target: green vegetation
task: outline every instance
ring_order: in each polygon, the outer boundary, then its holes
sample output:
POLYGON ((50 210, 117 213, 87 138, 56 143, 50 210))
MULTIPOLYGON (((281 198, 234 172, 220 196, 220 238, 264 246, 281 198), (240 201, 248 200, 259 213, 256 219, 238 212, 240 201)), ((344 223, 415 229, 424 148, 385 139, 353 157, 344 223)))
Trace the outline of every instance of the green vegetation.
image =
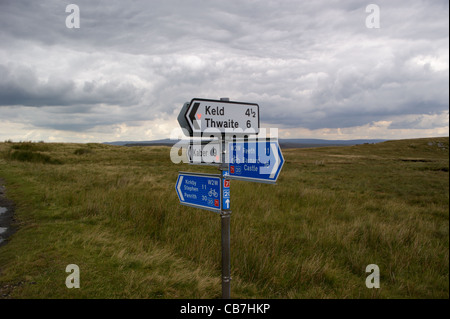
POLYGON ((48 144, 42 143, 37 143, 26 142, 22 143, 15 144, 10 148, 5 156, 6 159, 15 160, 26 162, 40 163, 49 164, 59 164, 63 163, 59 160, 52 159, 47 153, 51 150, 48 144))
POLYGON ((89 154, 93 152, 92 149, 88 148, 79 148, 74 151, 75 156, 76 155, 80 155, 89 154))
MULTIPOLYGON (((232 181, 231 254, 233 298, 449 298, 449 138, 434 138, 396 141, 345 147, 282 150, 286 161, 276 185, 232 181), (367 289, 365 267, 376 263, 380 269, 380 289, 367 289)), ((6 182, 7 196, 16 203, 17 231, 0 250, 0 295, 15 298, 221 298, 221 274, 220 217, 215 213, 180 205, 174 188, 178 171, 219 172, 214 167, 173 164, 169 159, 169 147, 124 147, 96 144, 9 143, 0 143, 0 175, 6 182), (67 264, 77 264, 80 269, 80 289, 68 289, 65 284, 67 264), (13 155, 19 152, 35 155, 13 155)))

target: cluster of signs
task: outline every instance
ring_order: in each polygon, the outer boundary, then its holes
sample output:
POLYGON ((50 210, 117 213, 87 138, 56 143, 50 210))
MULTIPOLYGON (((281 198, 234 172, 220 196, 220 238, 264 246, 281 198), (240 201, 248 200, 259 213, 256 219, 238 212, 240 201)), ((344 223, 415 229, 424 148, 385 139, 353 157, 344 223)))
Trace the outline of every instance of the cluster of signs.
POLYGON ((191 137, 202 136, 212 133, 219 134, 219 139, 206 142, 191 142, 187 150, 187 154, 190 164, 199 165, 216 165, 222 167, 222 174, 211 174, 180 172, 176 184, 176 191, 181 204, 218 212, 230 209, 230 179, 267 183, 275 183, 285 162, 277 140, 262 138, 256 139, 259 129, 259 104, 201 99, 195 98, 189 103, 185 103, 177 119, 180 125, 191 137))

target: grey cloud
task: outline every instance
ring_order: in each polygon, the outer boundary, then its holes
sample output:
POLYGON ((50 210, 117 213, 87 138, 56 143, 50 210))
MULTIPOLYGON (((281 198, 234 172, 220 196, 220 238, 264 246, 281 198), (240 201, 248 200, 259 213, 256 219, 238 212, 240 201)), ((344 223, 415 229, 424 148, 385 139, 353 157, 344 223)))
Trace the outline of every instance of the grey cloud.
POLYGON ((449 114, 448 109, 442 113, 422 114, 412 114, 408 116, 403 116, 394 118, 392 122, 389 126, 389 128, 394 129, 408 129, 412 127, 418 129, 432 129, 436 127, 444 127, 449 125, 449 114))
POLYGON ((137 124, 142 118, 142 110, 134 107, 125 109, 115 106, 106 105, 93 107, 89 105, 74 105, 70 106, 44 106, 39 108, 22 106, 11 106, 0 108, 0 119, 12 121, 19 121, 31 127, 67 131, 81 132, 90 130, 99 127, 118 124, 127 122, 130 127, 137 124))
MULTIPOLYGON (((80 8, 81 29, 65 28, 65 7, 71 1, 42 1, 13 1, 0 3, 0 39, 4 45, 0 49, 7 61, 0 65, 0 105, 19 105, 40 106, 52 119, 34 122, 39 126, 85 130, 99 125, 153 118, 158 114, 173 114, 187 101, 194 97, 215 98, 227 96, 234 100, 259 103, 262 109, 261 120, 274 125, 314 129, 358 126, 400 115, 439 113, 448 108, 448 61, 441 71, 426 59, 448 55, 448 1, 417 1, 407 2, 377 1, 381 11, 381 29, 368 29, 365 25, 367 3, 359 1, 136 1, 129 3, 118 1, 76 1, 80 8), (34 63, 37 57, 16 58, 9 55, 13 48, 24 56, 33 45, 53 53, 55 48, 62 48, 71 54, 68 60, 74 64, 61 63, 64 73, 34 63), (62 121, 58 112, 74 113, 74 118, 62 121), (116 106, 120 111, 113 113, 107 108, 98 105, 116 106), (426 57, 424 65, 416 63, 416 57, 426 57), (92 70, 86 76, 81 70, 92 70), (53 112, 44 106, 55 106, 53 112)), ((400 125, 414 125, 418 123, 412 120, 400 125)), ((47 59, 43 54, 39 61, 47 59)))
POLYGON ((81 87, 77 87, 74 81, 61 76, 49 75, 48 79, 44 80, 40 80, 35 72, 32 68, 20 66, 16 67, 10 67, 0 64, 0 72, 3 76, 0 80, 0 105, 48 106, 61 105, 88 104, 118 104, 126 106, 137 103, 142 95, 142 92, 129 83, 125 82, 111 81, 107 81, 100 83, 96 80, 85 80, 81 87))
POLYGON ((29 68, 20 66, 12 70, 3 65, 0 65, 0 71, 3 75, 0 81, 0 105, 31 105, 35 106, 50 105, 55 105, 66 104, 65 100, 67 99, 66 94, 74 89, 74 84, 70 81, 58 80, 51 78, 45 83, 40 83, 35 73, 29 68))

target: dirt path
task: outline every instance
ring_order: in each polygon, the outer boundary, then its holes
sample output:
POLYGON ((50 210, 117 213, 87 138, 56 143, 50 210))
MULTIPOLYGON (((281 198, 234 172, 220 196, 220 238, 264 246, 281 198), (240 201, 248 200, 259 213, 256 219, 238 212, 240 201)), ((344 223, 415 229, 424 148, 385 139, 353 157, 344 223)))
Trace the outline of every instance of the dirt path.
POLYGON ((14 203, 10 200, 6 198, 6 189, 5 185, 4 180, 0 178, 0 247, 8 242, 8 238, 16 231, 13 226, 14 218, 14 203))
MULTIPOLYGON (((6 245, 10 236, 15 232, 14 221, 14 203, 10 200, 6 198, 6 190, 5 181, 0 177, 0 248, 4 245, 6 245)), ((0 284, 0 299, 9 299, 12 291, 17 287, 18 287, 24 283, 22 281, 17 283, 4 283, 0 284)), ((1 274, 1 268, 0 271, 1 274)))

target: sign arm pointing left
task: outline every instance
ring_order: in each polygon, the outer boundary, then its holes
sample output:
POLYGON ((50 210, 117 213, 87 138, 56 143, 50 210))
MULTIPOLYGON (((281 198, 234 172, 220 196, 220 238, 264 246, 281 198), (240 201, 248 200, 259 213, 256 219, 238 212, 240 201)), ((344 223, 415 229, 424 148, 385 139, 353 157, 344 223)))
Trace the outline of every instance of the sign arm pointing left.
POLYGON ((182 182, 184 177, 183 174, 182 176, 181 174, 179 179, 177 188, 179 196, 180 196, 181 201, 184 201, 184 199, 181 189, 182 182))
POLYGON ((190 112, 189 113, 189 118, 190 122, 195 129, 198 130, 200 129, 200 126, 199 126, 197 121, 195 117, 196 114, 199 107, 200 103, 196 102, 198 103, 194 103, 192 108, 190 112))

